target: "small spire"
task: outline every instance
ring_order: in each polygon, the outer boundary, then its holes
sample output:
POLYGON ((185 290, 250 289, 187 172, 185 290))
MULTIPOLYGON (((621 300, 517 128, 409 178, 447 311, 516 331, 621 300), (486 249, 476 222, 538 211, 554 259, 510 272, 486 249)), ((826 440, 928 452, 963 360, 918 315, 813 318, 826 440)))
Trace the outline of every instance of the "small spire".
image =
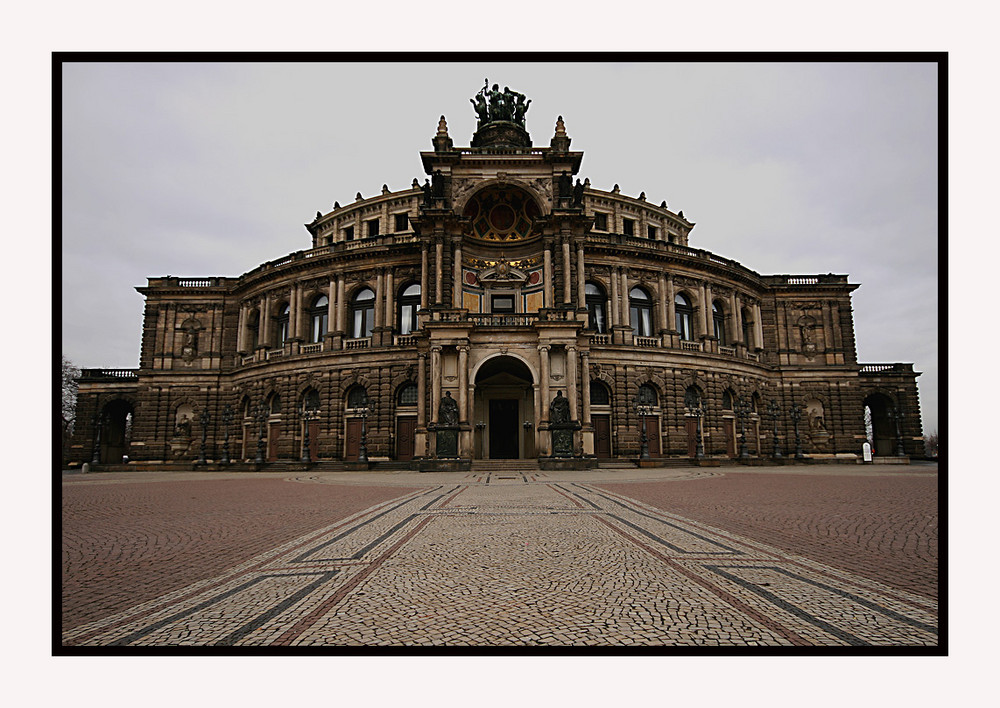
POLYGON ((663 202, 662 200, 660 207, 665 209, 667 208, 667 204, 665 200, 663 202))
POLYGON ((335 209, 340 209, 341 207, 338 201, 335 201, 333 207, 335 209))
POLYGON ((571 141, 566 132, 562 116, 558 116, 555 128, 555 133, 550 143, 551 148, 557 152, 567 152, 571 141))
POLYGON ((432 144, 436 152, 447 152, 452 150, 453 146, 453 142, 448 133, 446 120, 444 114, 440 118, 436 134, 432 140, 432 144))
POLYGON ((446 120, 444 114, 440 118, 438 127, 437 132, 437 137, 448 137, 448 133, 446 120))
POLYGON ((558 116, 555 128, 555 135, 558 137, 566 137, 566 131, 562 115, 558 116))

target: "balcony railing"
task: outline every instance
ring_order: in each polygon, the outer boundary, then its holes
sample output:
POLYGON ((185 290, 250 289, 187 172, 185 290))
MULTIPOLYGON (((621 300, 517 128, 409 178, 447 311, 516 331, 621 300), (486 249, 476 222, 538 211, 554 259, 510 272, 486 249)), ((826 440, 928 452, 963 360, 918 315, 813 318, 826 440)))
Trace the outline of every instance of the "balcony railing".
POLYGON ((736 356, 736 348, 731 346, 719 345, 719 353, 723 355, 730 356, 736 356))
POLYGON ((412 333, 408 335, 394 335, 393 340, 394 346, 412 346, 416 345, 418 337, 412 333))
POLYGON ((468 318, 475 326, 482 327, 488 326, 493 327, 530 326, 540 319, 538 313, 469 313, 468 318))
POLYGON ((875 364, 861 364, 860 373, 913 373, 913 363, 877 363, 875 364))
POLYGON ((344 350, 357 350, 370 348, 371 344, 371 337, 361 338, 344 340, 344 350))
POLYGON ((138 369, 81 369, 81 379, 107 379, 138 380, 138 369))
POLYGON ((692 341, 682 340, 680 343, 681 347, 680 348, 685 351, 702 351, 702 346, 701 342, 696 342, 692 341))
POLYGON ((595 334, 590 336, 590 345, 605 346, 611 344, 611 336, 608 334, 595 334))
POLYGON ((309 354, 323 351, 323 342, 317 342, 315 343, 305 344, 300 347, 300 353, 305 354, 309 354))
POLYGON ((634 344, 639 347, 650 348, 659 348, 661 345, 661 341, 659 337, 644 337, 636 336, 634 339, 634 344))

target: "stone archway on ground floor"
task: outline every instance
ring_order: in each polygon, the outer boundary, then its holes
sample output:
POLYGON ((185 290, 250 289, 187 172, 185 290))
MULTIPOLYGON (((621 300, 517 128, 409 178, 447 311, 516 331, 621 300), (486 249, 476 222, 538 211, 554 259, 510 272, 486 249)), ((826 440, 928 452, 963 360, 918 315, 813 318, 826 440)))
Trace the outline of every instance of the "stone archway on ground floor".
POLYGON ((506 354, 485 359, 474 372, 473 421, 475 433, 474 446, 474 457, 478 459, 524 459, 537 457, 536 434, 536 398, 534 375, 527 363, 518 358, 506 354))

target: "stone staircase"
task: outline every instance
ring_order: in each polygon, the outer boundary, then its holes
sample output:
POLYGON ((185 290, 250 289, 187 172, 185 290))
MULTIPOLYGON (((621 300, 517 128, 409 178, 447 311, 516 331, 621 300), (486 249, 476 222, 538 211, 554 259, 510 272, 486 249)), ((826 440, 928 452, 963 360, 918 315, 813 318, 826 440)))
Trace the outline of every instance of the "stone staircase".
POLYGON ((488 472, 496 474, 506 472, 512 472, 535 471, 539 470, 538 461, 533 459, 505 459, 499 460, 477 459, 472 461, 471 471, 476 472, 488 472))

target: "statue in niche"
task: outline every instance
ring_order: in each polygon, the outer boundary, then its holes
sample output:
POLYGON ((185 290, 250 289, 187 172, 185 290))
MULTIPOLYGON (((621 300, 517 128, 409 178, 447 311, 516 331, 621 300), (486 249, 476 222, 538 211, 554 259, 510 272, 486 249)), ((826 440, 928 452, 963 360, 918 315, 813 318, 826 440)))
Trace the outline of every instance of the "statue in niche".
POLYGON ((424 200, 424 205, 429 207, 432 203, 432 187, 429 179, 427 179, 424 184, 421 188, 423 192, 424 200))
POLYGON ((431 179, 432 195, 434 198, 439 199, 444 197, 444 179, 440 170, 436 170, 433 174, 431 179))
POLYGON ((573 190, 573 185, 571 177, 567 173, 566 171, 563 171, 558 179, 559 196, 562 198, 571 198, 573 190))
POLYGON ((570 416, 569 403, 567 398, 563 396, 561 391, 557 391, 557 395, 553 400, 550 406, 550 422, 555 424, 566 423, 570 423, 570 416))
POLYGON ((175 437, 189 439, 192 437, 192 432, 191 421, 185 413, 181 415, 180 420, 176 423, 175 430, 175 437))
POLYGON ((446 392, 445 396, 441 399, 439 409, 439 422, 441 425, 452 426, 458 425, 458 409, 457 402, 451 396, 450 392, 446 392))
POLYGON ((584 186, 578 178, 573 189, 572 206, 578 208, 582 208, 583 204, 584 186))

